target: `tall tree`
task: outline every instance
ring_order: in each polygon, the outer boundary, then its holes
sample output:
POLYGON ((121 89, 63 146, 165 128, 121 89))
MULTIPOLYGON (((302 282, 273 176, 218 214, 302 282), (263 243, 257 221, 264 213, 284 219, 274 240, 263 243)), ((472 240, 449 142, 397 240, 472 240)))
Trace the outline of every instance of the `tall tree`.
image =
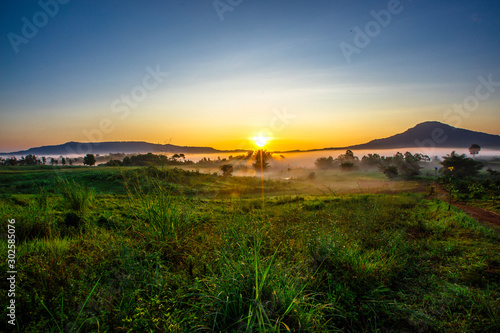
POLYGON ((443 157, 443 161, 441 163, 443 167, 442 171, 446 175, 458 178, 463 178, 475 176, 478 174, 479 170, 483 168, 484 164, 467 157, 465 154, 459 155, 454 151, 449 155, 443 157))
POLYGON ((39 163, 39 161, 35 155, 29 154, 24 159, 25 166, 26 165, 38 165, 39 163))
POLYGON ((91 166, 95 165, 96 161, 95 156, 92 154, 88 154, 84 157, 83 162, 84 163, 82 164, 91 166))
POLYGON ((478 154, 481 149, 481 147, 477 144, 473 144, 469 147, 469 151, 472 156, 473 154, 473 157, 478 154))
POLYGON ((262 150, 257 150, 255 153, 255 161, 252 165, 256 170, 260 170, 262 171, 267 170, 270 166, 270 165, 267 161, 272 158, 271 153, 261 149, 262 150))

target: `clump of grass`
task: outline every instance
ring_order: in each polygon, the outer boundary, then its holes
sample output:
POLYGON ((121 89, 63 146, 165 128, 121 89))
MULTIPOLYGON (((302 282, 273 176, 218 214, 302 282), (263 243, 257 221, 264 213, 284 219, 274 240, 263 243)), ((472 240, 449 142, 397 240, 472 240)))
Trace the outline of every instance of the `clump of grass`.
POLYGON ((310 201, 305 201, 302 206, 304 210, 309 211, 315 211, 320 210, 325 208, 325 202, 318 200, 314 200, 310 201))
POLYGON ((93 189, 87 186, 65 179, 60 179, 59 182, 60 190, 66 203, 68 208, 78 213, 84 214, 95 199, 95 195, 93 189))
POLYGON ((48 261, 52 261, 57 262, 67 253, 70 248, 71 241, 66 238, 54 238, 52 239, 36 239, 30 242, 24 243, 19 250, 20 256, 30 255, 35 254, 40 255, 47 256, 48 261))
POLYGON ((28 203, 26 207, 20 209, 16 215, 20 217, 16 221, 16 238, 20 242, 38 238, 53 237, 56 233, 53 223, 54 217, 51 213, 51 206, 48 194, 46 190, 40 189, 38 193, 34 195, 34 197, 26 200, 28 203))
POLYGON ((134 186, 129 188, 130 208, 137 221, 132 227, 143 237, 146 242, 156 248, 164 251, 170 256, 174 257, 180 254, 170 251, 173 249, 181 250, 184 242, 189 233, 193 230, 197 222, 196 218, 192 215, 193 207, 186 199, 177 197, 172 194, 169 189, 163 188, 161 183, 153 179, 147 178, 143 182, 147 182, 149 190, 145 192, 142 186, 134 186))
POLYGON ((212 331, 232 331, 236 332, 293 330, 306 327, 308 320, 301 308, 305 308, 309 297, 304 291, 306 286, 298 275, 279 260, 279 249, 270 249, 267 237, 265 227, 257 229, 259 222, 244 219, 240 216, 219 226, 223 242, 217 252, 216 273, 203 280, 203 287, 199 292, 201 297, 197 307, 205 313, 211 313, 205 321, 204 329, 212 331))

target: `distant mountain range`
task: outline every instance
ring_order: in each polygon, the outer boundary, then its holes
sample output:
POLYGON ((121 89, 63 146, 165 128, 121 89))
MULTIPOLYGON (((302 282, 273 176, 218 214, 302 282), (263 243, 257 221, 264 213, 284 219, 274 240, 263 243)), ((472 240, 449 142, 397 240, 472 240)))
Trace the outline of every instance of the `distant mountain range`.
POLYGON ((102 142, 92 143, 70 142, 60 145, 44 146, 33 148, 26 150, 7 153, 0 153, 0 155, 29 155, 27 154, 46 156, 51 156, 84 155, 88 153, 97 154, 122 153, 128 154, 139 153, 178 153, 201 154, 207 154, 225 152, 229 152, 207 147, 201 147, 179 146, 168 144, 156 144, 138 141, 134 142, 124 142, 119 141, 115 142, 102 142))
MULTIPOLYGON (((386 138, 376 139, 366 143, 344 147, 335 147, 307 150, 308 151, 315 151, 339 149, 386 149, 419 147, 438 148, 468 148, 472 144, 478 144, 483 148, 500 149, 500 135, 495 135, 458 128, 442 123, 434 121, 421 123, 401 133, 386 138)), ((91 143, 69 142, 65 144, 32 148, 27 150, 7 153, 0 153, 0 155, 25 155, 29 154, 45 156, 65 156, 74 154, 83 155, 89 152, 96 154, 123 153, 129 154, 136 153, 160 152, 169 153, 208 154, 215 153, 242 152, 242 150, 219 150, 209 147, 199 147, 179 146, 168 144, 156 144, 144 142, 107 142, 91 143)), ((300 152, 296 150, 287 152, 300 152)))

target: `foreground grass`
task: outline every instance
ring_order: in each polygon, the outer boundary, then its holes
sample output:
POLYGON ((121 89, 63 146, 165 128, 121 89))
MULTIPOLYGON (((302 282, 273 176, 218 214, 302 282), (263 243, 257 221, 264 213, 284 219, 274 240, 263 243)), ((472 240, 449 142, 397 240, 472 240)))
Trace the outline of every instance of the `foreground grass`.
MULTIPOLYGON (((213 197, 196 191, 187 196, 179 185, 191 182, 194 188, 201 180, 193 173, 179 173, 180 181, 174 181, 173 175, 141 170, 135 176, 120 180, 126 194, 111 194, 84 186, 70 177, 57 185, 62 191, 51 193, 41 190, 36 194, 8 196, 0 201, 1 219, 16 218, 18 280, 17 284, 17 329, 21 332, 69 332, 118 331, 155 332, 218 331, 318 332, 435 331, 458 332, 468 331, 497 332, 500 328, 500 241, 498 235, 459 211, 451 210, 443 202, 425 200, 420 194, 361 194, 337 196, 304 197, 295 195, 268 198, 265 202, 258 198, 243 199, 241 187, 251 196, 261 190, 250 180, 219 180, 213 197)), ((6 266, 2 271, 1 299, 6 299, 6 266)), ((6 262, 6 252, 1 251, 2 263, 6 262)))

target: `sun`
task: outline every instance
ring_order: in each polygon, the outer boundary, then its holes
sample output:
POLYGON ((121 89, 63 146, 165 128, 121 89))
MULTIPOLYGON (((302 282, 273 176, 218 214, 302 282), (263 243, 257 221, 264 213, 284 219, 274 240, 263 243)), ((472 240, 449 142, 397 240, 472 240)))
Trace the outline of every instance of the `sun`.
POLYGON ((264 147, 268 142, 270 138, 262 135, 258 135, 258 136, 251 138, 253 139, 255 144, 260 148, 264 147))

